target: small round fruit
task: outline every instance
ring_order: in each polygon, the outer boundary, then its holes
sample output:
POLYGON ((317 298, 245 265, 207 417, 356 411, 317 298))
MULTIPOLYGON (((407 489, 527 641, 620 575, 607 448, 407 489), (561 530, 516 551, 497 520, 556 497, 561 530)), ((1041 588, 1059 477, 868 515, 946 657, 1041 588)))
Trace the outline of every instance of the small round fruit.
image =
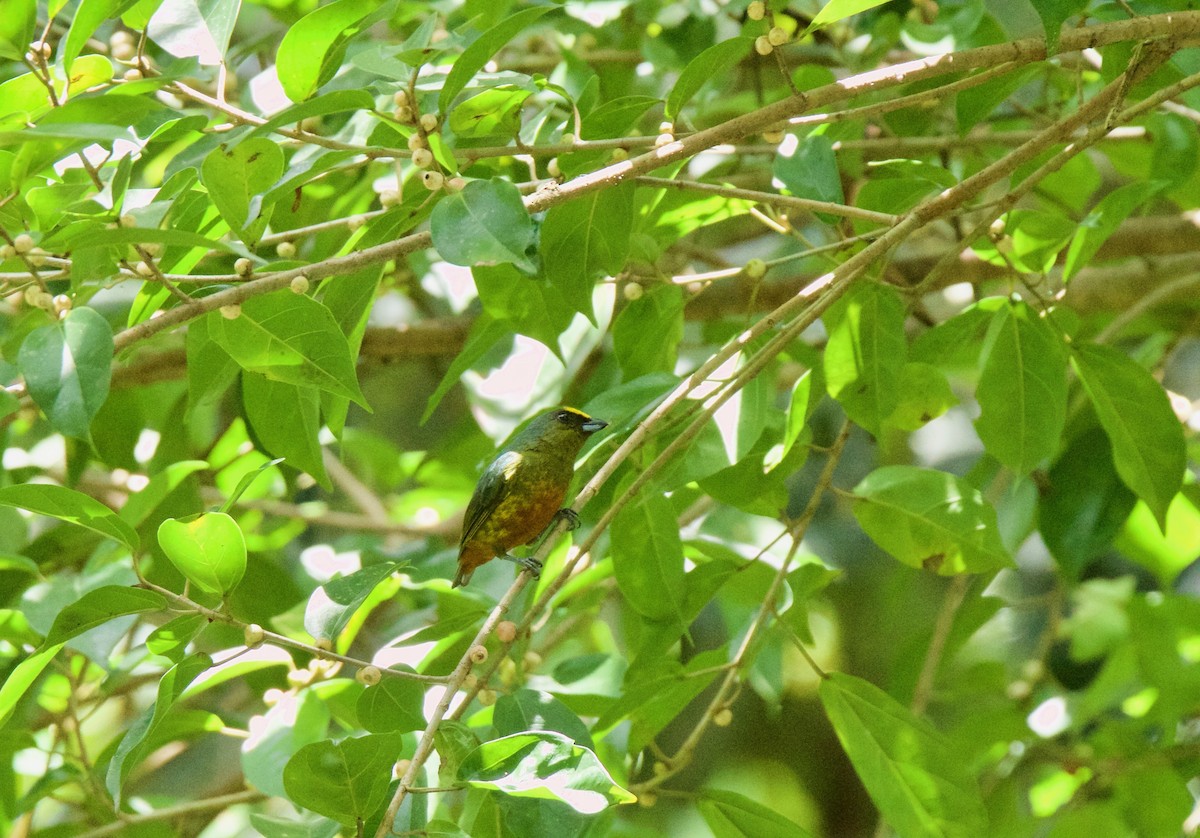
POLYGON ((332 640, 326 637, 316 638, 313 645, 317 649, 323 651, 331 651, 333 647, 332 640))
POLYGON ((747 8, 747 17, 751 20, 762 20, 765 16, 766 10, 765 3, 760 0, 753 0, 747 8))
POLYGON ((119 219, 119 225, 124 228, 132 228, 137 226, 137 220, 133 215, 127 214, 122 214, 119 219))
POLYGON ((237 274, 243 276, 249 276, 253 271, 253 263, 251 259, 244 257, 239 257, 234 264, 234 269, 237 274))
POLYGON ((547 173, 554 178, 558 178, 562 176, 562 172, 559 165, 557 157, 550 159, 547 164, 547 173))
POLYGON ((715 714, 713 718, 714 725, 721 727, 728 727, 731 723, 733 719, 733 715, 731 709, 727 707, 724 707, 715 714))
POLYGON ((52 297, 52 302, 55 312, 61 315, 71 310, 72 306, 72 301, 70 297, 64 294, 59 294, 52 297))
POLYGON ((762 137, 764 141, 770 144, 778 144, 782 142, 785 136, 784 132, 781 130, 769 130, 762 133, 762 137))
POLYGON ((756 52, 762 56, 770 55, 773 51, 774 47, 766 35, 756 37, 754 44, 756 52))
POLYGON ((0 260, 6 260, 14 258, 16 256, 17 252, 13 245, 5 243, 6 244, 0 245, 0 260))
POLYGON ((637 798, 638 805, 644 808, 651 808, 657 803, 657 794, 652 791, 647 791, 640 794, 637 798))
POLYGON ((129 82, 140 80, 144 77, 142 71, 137 68, 130 68, 124 72, 122 77, 124 81, 129 82))
POLYGON ((226 319, 233 320, 238 318, 241 313, 241 308, 240 304, 233 304, 220 307, 220 314, 226 319))
POLYGON ((411 766, 411 759, 401 759, 396 762, 393 767, 393 777, 396 779, 402 779, 408 771, 411 766))
POLYGON ((747 276, 753 279, 761 279, 767 273, 767 266, 763 259, 755 258, 748 261, 744 267, 744 271, 747 276))
POLYGON ((284 259, 291 259, 295 257, 296 253, 296 245, 290 241, 282 241, 275 247, 276 255, 284 259))
POLYGON ((427 148, 418 148, 412 152, 412 161, 415 166, 419 168, 425 169, 432 165, 434 159, 431 151, 427 148))
POLYGON ((25 255, 30 265, 36 267, 40 267, 44 265, 49 254, 40 247, 34 247, 25 255))
POLYGON ((456 176, 446 180, 445 187, 448 192, 455 193, 460 192, 467 186, 468 180, 460 176, 456 176))
POLYGON ((292 292, 296 294, 305 294, 309 289, 310 283, 307 277, 303 275, 298 275, 291 280, 289 287, 292 292))
POLYGON ((381 204, 384 208, 388 208, 401 204, 402 198, 400 191, 395 189, 385 189, 380 194, 380 200, 381 204))
POLYGON ((662 147, 675 141, 673 134, 658 134, 655 139, 654 147, 662 147))
POLYGON ((415 115, 413 109, 408 106, 400 106, 395 109, 393 116, 396 120, 403 124, 413 124, 415 115))
POLYGON ((629 156, 628 150, 622 147, 614 148, 611 154, 611 160, 614 162, 622 162, 628 160, 629 156))
POLYGON ((444 186, 445 182, 444 176, 441 172, 435 171, 427 171, 422 174, 422 180, 425 188, 431 191, 438 191, 444 186))
POLYGON ((562 135, 561 140, 562 143, 568 145, 574 145, 576 142, 576 138, 575 134, 571 133, 567 133, 562 135))
POLYGON ((488 650, 483 646, 478 644, 471 647, 469 651, 469 657, 472 663, 477 664, 483 664, 488 658, 488 650))
POLYGON ((668 121, 665 121, 660 123, 658 130, 658 134, 673 134, 674 130, 674 126, 672 122, 668 121))
POLYGON ((137 50, 135 45, 131 42, 122 42, 116 43, 110 43, 112 57, 119 61, 131 61, 137 54, 137 50))
POLYGON ((526 670, 532 670, 540 666, 543 661, 542 656, 536 652, 531 650, 526 652, 523 658, 523 665, 526 670))
POLYGON ((787 43, 789 39, 788 33, 782 27, 773 27, 767 34, 767 38, 772 46, 780 46, 787 43))
POLYGON ((644 294, 644 288, 640 283, 634 282, 628 282, 623 287, 622 292, 625 299, 632 302, 641 298, 644 294))
POLYGON ((511 643, 515 640, 517 633, 516 623, 506 620, 498 623, 495 632, 498 639, 504 643, 511 643))
POLYGON ((494 705, 497 697, 495 691, 488 689, 483 689, 477 694, 477 698, 481 705, 486 707, 494 705))
POLYGON ((406 106, 409 104, 409 98, 406 90, 400 89, 393 94, 393 102, 397 107, 406 106))
POLYGON ((428 113, 421 115, 419 122, 422 129, 428 133, 437 130, 438 126, 438 118, 436 114, 428 113))
POLYGON ((358 670, 356 674, 356 680, 360 683, 366 686, 373 686, 377 684, 381 681, 382 675, 381 671, 377 666, 369 665, 358 670))
POLYGON ((36 244, 30 235, 22 233, 15 237, 12 244, 16 253, 21 254, 27 253, 33 249, 36 244))
POLYGON ((348 218, 346 222, 347 226, 350 231, 355 231, 366 225, 367 218, 362 215, 356 215, 348 218))
POLYGON ((407 139, 407 146, 410 151, 427 148, 428 144, 426 138, 419 133, 414 133, 407 139))
POLYGON ((155 275, 154 267, 148 261, 139 261, 135 267, 136 273, 143 277, 151 277, 155 275))
POLYGON ((256 649, 263 645, 265 638, 265 632, 261 625, 257 624, 248 624, 244 630, 244 642, 247 647, 251 649, 256 649))

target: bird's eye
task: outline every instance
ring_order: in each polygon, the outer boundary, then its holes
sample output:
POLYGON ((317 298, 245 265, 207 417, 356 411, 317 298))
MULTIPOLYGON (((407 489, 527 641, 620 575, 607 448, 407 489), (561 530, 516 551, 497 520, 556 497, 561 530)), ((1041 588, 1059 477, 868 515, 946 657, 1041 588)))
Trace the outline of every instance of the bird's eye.
POLYGON ((566 411, 561 411, 556 415, 556 419, 561 422, 568 422, 570 418, 570 413, 566 411))

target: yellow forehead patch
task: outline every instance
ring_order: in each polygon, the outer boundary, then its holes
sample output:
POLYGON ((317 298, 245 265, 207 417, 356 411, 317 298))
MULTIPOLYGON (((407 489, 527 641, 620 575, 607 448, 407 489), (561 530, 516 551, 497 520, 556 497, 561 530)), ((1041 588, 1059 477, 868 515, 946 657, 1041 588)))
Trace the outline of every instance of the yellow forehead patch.
POLYGON ((561 410, 575 415, 579 416, 584 419, 590 420, 592 417, 582 411, 569 407, 562 407, 561 410))

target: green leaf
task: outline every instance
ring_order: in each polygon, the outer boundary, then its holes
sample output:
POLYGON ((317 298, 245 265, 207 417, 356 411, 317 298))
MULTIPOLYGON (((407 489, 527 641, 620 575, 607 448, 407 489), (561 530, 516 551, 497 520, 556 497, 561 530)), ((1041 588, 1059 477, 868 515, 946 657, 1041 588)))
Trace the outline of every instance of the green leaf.
POLYGON ((739 36, 718 43, 706 49, 690 61, 679 76, 667 97, 663 116, 669 120, 674 120, 693 96, 710 80, 726 78, 727 74, 737 63, 750 54, 754 39, 747 36, 739 36))
POLYGON ((996 312, 984 344, 981 373, 977 393, 981 414, 974 424, 986 450, 1003 464, 1022 475, 1027 474, 1057 452, 1065 423, 1067 406, 1066 355, 1062 337, 1054 327, 1023 302, 1011 302, 996 312))
POLYGON ((611 529, 613 566, 618 585, 630 606, 647 619, 680 622, 684 587, 684 571, 683 552, 674 510, 669 500, 647 487, 636 501, 625 506, 614 518, 611 529))
POLYGON ((0 688, 0 725, 7 720, 18 702, 55 655, 67 641, 89 630, 122 616, 162 610, 166 607, 166 600, 155 592, 122 586, 104 586, 85 593, 78 601, 70 605, 58 614, 43 644, 36 653, 24 658, 9 674, 0 688))
POLYGON ((1063 22, 1069 17, 1082 11, 1087 5, 1086 0, 1040 0, 1032 5, 1042 21, 1046 39, 1046 56, 1052 56, 1057 53, 1060 37, 1060 32, 1063 22))
POLYGON ((484 310, 496 320, 507 322, 513 331, 539 341, 556 354, 560 354, 559 337, 569 326, 576 312, 565 301, 558 287, 546 280, 525 276, 510 264, 491 266, 476 266, 472 271, 478 295, 484 310))
POLYGON ((995 511, 975 488, 948 473, 909 466, 887 466, 871 472, 855 488, 854 514, 865 532, 881 547, 906 565, 947 575, 984 572, 1013 564, 1000 539, 995 511))
POLYGON ((391 733, 349 738, 336 742, 327 740, 307 745, 295 753, 285 766, 283 780, 288 798, 295 804, 352 826, 360 819, 369 819, 385 801, 393 765, 402 755, 402 734, 391 733))
POLYGON ((86 528, 126 545, 130 551, 136 553, 140 545, 139 537, 133 528, 108 507, 92 497, 71 489, 51 484, 27 483, 0 488, 0 506, 14 507, 49 516, 86 528))
POLYGON ((732 791, 712 789, 702 791, 697 807, 716 838, 805 838, 810 834, 795 823, 779 814, 771 808, 732 791))
POLYGON ((820 683, 819 697, 842 745, 883 819, 902 838, 970 838, 987 834, 987 817, 976 782, 951 742, 881 690, 864 680, 842 673, 834 673, 820 683))
POLYGON ((1048 472, 1047 485, 1039 494, 1038 505, 1039 529, 1047 547, 1068 579, 1077 581, 1088 563, 1108 549, 1133 509, 1136 498, 1120 480, 1114 466, 1110 444, 1101 428, 1093 427, 1075 439, 1048 472))
POLYGON ((890 0, 830 0, 818 13, 813 19, 809 26, 810 30, 836 22, 884 4, 890 0))
POLYGON ((788 144, 781 146, 774 163, 773 174, 791 194, 801 198, 841 204, 845 200, 832 139, 823 134, 813 134, 802 139, 793 147, 788 144))
POLYGON ((208 468, 210 464, 201 460, 182 460, 171 464, 160 472, 152 476, 145 486, 135 493, 131 495, 118 513, 119 518, 133 527, 140 526, 160 504, 192 474, 208 468))
POLYGON ((877 434, 883 421, 893 413, 899 400, 898 386, 906 359, 907 347, 904 335, 905 309, 894 288, 871 282, 859 283, 824 315, 829 334, 824 360, 825 376, 829 393, 841 403, 850 417, 869 431, 877 434))
POLYGON ((116 803, 120 805, 122 788, 131 771, 147 754, 146 742, 163 722, 164 717, 185 689, 203 672, 213 665, 212 657, 204 653, 196 653, 179 662, 164 674, 159 684, 155 703, 130 728, 122 739, 109 763, 106 778, 106 787, 116 803))
POLYGON ((1167 511, 1165 531, 1161 529, 1153 514, 1144 502, 1137 502, 1113 544, 1121 553, 1154 573, 1164 587, 1170 587, 1182 571, 1192 564, 1200 551, 1200 493, 1194 485, 1188 485, 1170 504, 1167 511))
POLYGON ((1075 344, 1071 361, 1112 444, 1114 464, 1121 479, 1152 511, 1161 528, 1165 530, 1167 509, 1182 484, 1186 463, 1186 451, 1182 428, 1161 385, 1142 367, 1119 351, 1106 346, 1091 344, 1075 344))
POLYGON ((521 10, 508 17, 484 33, 469 46, 454 62, 442 85, 438 100, 439 110, 446 112, 454 99, 500 48, 554 7, 549 5, 521 10))
POLYGON ((887 424, 902 430, 914 431, 941 415, 957 402, 946 376, 934 365, 918 362, 908 362, 903 368, 899 385, 899 400, 895 409, 888 418, 887 424))
POLYGON ((596 191, 549 209, 541 227, 539 248, 542 255, 544 275, 561 290, 569 305, 593 320, 592 295, 595 279, 602 275, 615 276, 621 272, 628 257, 633 220, 634 192, 632 183, 596 191))
POLYGON ((1133 212, 1168 186, 1168 181, 1131 182, 1115 189, 1098 202, 1079 225, 1071 241, 1067 254, 1063 271, 1063 282, 1067 283, 1080 269, 1088 264, 1099 249, 1117 229, 1133 212))
POLYGON ((496 178, 489 180, 470 181, 461 192, 446 196, 435 207, 429 220, 434 246, 442 257, 450 263, 469 267, 478 264, 512 262, 524 270, 533 271, 534 266, 527 253, 535 239, 533 223, 525 209, 520 193, 511 182, 496 178))
POLYGON ((159 545, 170 560, 185 577, 204 591, 222 596, 233 590, 241 580, 246 568, 246 546, 244 537, 237 523, 227 514, 219 512, 201 513, 188 522, 172 518, 165 519, 158 528, 159 545))
POLYGON ((319 392, 315 388, 274 381, 262 375, 246 371, 242 377, 242 399, 246 418, 255 436, 268 453, 311 475, 319 484, 328 489, 333 488, 325 469, 322 447, 317 437, 321 429, 319 392))
POLYGON ((147 34, 159 47, 177 58, 196 57, 202 65, 214 66, 223 62, 241 5, 241 0, 163 0, 147 23, 147 34))
POLYGON ((380 4, 371 0, 336 0, 309 13, 291 26, 280 42, 276 58, 276 68, 280 82, 285 92, 294 103, 304 101, 334 75, 340 65, 348 41, 362 29, 367 18, 378 19, 372 13, 380 10, 380 4))
POLYGON ((396 571, 399 565, 389 562, 367 566, 346 576, 335 578, 318 587, 309 598, 304 617, 304 628, 314 638, 332 640, 338 636, 358 609, 379 583, 396 571))
POLYGON ((5 4, 4 14, 0 16, 0 58, 20 62, 29 48, 37 22, 37 5, 35 0, 14 0, 5 4))
POLYGON ((369 408, 358 386, 355 364, 344 335, 330 311, 320 303, 305 295, 298 295, 286 290, 250 299, 241 304, 240 315, 231 320, 214 311, 207 316, 209 334, 242 368, 285 383, 314 386, 331 393, 349 398, 365 408, 369 408))
POLYGON ((247 139, 269 135, 277 128, 296 124, 308 118, 352 111, 372 110, 375 105, 374 99, 366 89, 352 89, 350 90, 334 90, 286 108, 273 115, 265 123, 257 126, 247 135, 247 139))
MULTIPOLYGON (((421 682, 410 679, 387 676, 379 683, 364 690, 356 702, 356 715, 363 728, 372 733, 383 733, 394 732, 403 733, 425 729, 427 723, 423 711, 425 689, 421 682)), ((413 671, 407 667, 403 667, 407 671, 413 671)))
POLYGON ((533 91, 508 85, 483 91, 463 101, 450 112, 448 123, 450 130, 460 138, 476 138, 500 135, 515 136, 520 129, 521 111, 527 99, 533 95, 533 91))
POLYGON ((636 798, 615 783, 594 752, 559 733, 548 730, 515 734, 486 742, 466 757, 459 769, 458 778, 473 787, 496 790, 512 796, 563 801, 581 814, 596 814, 614 804, 635 802, 636 798))
POLYGON ((523 688, 506 695, 502 695, 496 703, 493 714, 493 725, 500 736, 530 731, 550 730, 558 732, 587 747, 594 748, 591 736, 584 722, 562 702, 548 693, 523 688))
POLYGON ((59 50, 59 59, 65 72, 69 75, 74 61, 82 51, 88 40, 105 20, 119 15, 123 7, 132 6, 132 0, 81 0, 71 19, 71 25, 66 37, 59 50))
POLYGON ((101 314, 93 309, 84 307, 73 310, 62 320, 34 330, 24 339, 18 357, 18 368, 25 379, 29 394, 44 412, 54 428, 66 435, 85 440, 90 440, 90 424, 108 397, 114 345, 111 327, 101 314))
POLYGON ((1048 273, 1056 262, 1059 254, 1078 230, 1076 223, 1071 219, 1055 213, 1032 210, 1015 210, 1006 217, 1005 232, 1011 236, 1012 249, 1009 258, 1021 268, 1032 273, 1048 273))
POLYGON ((630 302, 621 310, 612 327, 613 351, 620 365, 624 379, 628 381, 657 372, 673 372, 678 356, 678 346, 683 336, 684 326, 683 318, 684 298, 683 290, 677 286, 662 283, 651 288, 639 298, 630 302))
POLYGON ((206 156, 201 168, 201 178, 219 212, 231 229, 242 231, 244 238, 251 241, 257 238, 266 223, 261 219, 250 227, 254 228, 252 235, 246 232, 251 199, 267 191, 282 175, 284 170, 284 158, 282 150, 274 141, 265 137, 253 137, 230 147, 222 144, 206 156))
POLYGON ((182 660, 186 646, 210 623, 204 614, 190 613, 181 615, 158 627, 147 637, 146 646, 154 654, 167 657, 177 664, 182 660))

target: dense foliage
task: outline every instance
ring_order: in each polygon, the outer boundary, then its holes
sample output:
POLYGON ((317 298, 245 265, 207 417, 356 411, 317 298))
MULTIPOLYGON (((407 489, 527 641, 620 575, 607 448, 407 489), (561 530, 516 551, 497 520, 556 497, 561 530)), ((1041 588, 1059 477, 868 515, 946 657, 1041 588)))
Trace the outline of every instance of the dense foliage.
POLYGON ((1200 490, 1195 480, 1200 413, 1200 13, 1168 0, 853 0, 522 2, 515 0, 5 0, 0 18, 0 414, 5 474, 0 493, 0 833, 12 835, 517 836, 1174 836, 1196 827, 1200 744, 1200 490), (530 549, 546 563, 540 578, 497 560, 452 590, 461 516, 481 468, 522 420, 561 403, 610 422, 583 450, 572 500, 583 525, 530 549))

